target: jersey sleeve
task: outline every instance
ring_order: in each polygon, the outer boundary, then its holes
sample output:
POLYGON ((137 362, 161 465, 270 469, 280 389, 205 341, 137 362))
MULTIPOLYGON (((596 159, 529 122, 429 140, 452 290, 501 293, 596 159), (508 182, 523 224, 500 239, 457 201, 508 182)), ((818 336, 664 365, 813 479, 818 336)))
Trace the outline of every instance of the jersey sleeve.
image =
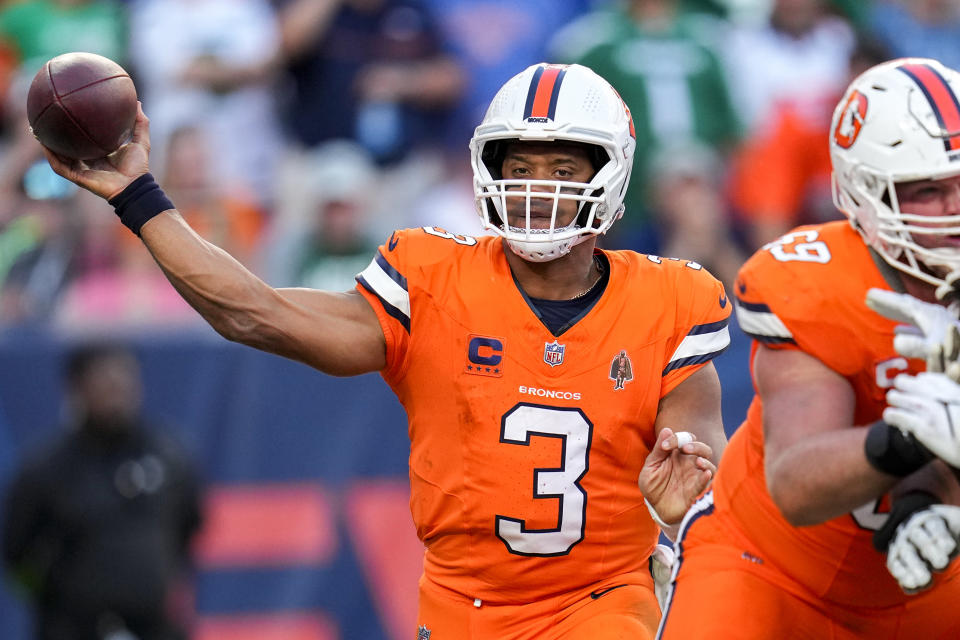
POLYGON ((368 301, 376 313, 386 340, 386 353, 387 367, 381 372, 387 380, 396 379, 401 376, 410 339, 411 321, 411 299, 408 278, 408 262, 407 249, 410 243, 404 241, 410 230, 399 230, 394 232, 386 242, 380 246, 367 267, 356 276, 356 288, 368 301))
POLYGON ((856 316, 862 303, 862 295, 848 291, 850 281, 860 279, 857 263, 843 251, 842 246, 837 250, 827 248, 826 238, 815 235, 810 229, 802 228, 784 237, 791 242, 777 241, 760 250, 744 264, 737 276, 735 304, 738 324, 749 337, 768 348, 801 350, 815 357, 832 369, 843 375, 853 374, 862 368, 864 355, 859 346, 862 342, 852 318, 856 316), (796 242, 805 242, 808 253, 796 254, 796 242), (802 255, 803 259, 795 259, 794 255, 802 255))
POLYGON ((742 331, 750 338, 772 349, 799 349, 794 333, 781 316, 790 321, 792 315, 780 302, 777 292, 779 278, 769 270, 762 269, 748 263, 738 274, 736 288, 739 292, 735 300, 737 321, 742 331))
POLYGON ((706 270, 695 263, 685 262, 676 266, 679 271, 676 296, 677 306, 676 330, 667 346, 668 359, 663 369, 660 397, 664 397, 684 380, 724 351, 730 344, 728 323, 732 305, 728 300, 723 285, 706 270))

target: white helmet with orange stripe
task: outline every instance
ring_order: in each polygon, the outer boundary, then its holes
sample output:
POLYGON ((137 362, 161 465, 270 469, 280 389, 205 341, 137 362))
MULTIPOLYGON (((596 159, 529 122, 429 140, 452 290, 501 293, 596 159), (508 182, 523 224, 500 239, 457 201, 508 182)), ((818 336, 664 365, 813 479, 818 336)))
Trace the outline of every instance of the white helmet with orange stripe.
POLYGON ((947 236, 960 237, 960 215, 945 215, 932 218, 901 210, 896 191, 896 184, 922 180, 935 180, 960 175, 960 74, 933 59, 905 58, 882 63, 869 69, 851 83, 834 112, 829 142, 833 169, 834 203, 843 211, 873 249, 890 265, 932 285, 941 286, 949 273, 960 268, 960 244, 944 241, 947 236))
POLYGON ((572 247, 588 238, 604 233, 624 213, 623 201, 629 181, 636 141, 630 111, 610 84, 586 66, 541 64, 531 66, 512 78, 498 91, 470 142, 476 206, 484 227, 504 237, 512 250, 524 259, 540 262, 552 260, 568 253, 572 247), (507 144, 516 141, 543 142, 560 141, 588 145, 595 173, 589 182, 503 179, 501 165, 507 144), (531 224, 531 200, 553 199, 553 211, 548 228, 537 228, 531 224), (524 227, 507 224, 507 198, 525 199, 527 215, 524 227), (567 226, 557 226, 557 211, 561 200, 578 200, 578 216, 567 226))

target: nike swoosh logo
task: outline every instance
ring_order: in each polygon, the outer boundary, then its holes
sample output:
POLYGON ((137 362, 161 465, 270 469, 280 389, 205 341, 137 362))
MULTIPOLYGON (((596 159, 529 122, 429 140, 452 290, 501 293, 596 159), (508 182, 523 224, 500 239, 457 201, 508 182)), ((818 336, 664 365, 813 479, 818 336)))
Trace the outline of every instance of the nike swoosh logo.
POLYGON ((393 251, 397 245, 399 241, 396 235, 395 231, 391 236, 388 243, 388 250, 393 251))
POLYGON ((727 304, 727 298, 725 294, 719 298, 719 303, 721 308, 725 308, 727 304))
POLYGON ((605 595, 613 590, 624 587, 629 585, 624 584, 620 584, 602 590, 596 591, 590 593, 590 597, 595 600, 605 595))

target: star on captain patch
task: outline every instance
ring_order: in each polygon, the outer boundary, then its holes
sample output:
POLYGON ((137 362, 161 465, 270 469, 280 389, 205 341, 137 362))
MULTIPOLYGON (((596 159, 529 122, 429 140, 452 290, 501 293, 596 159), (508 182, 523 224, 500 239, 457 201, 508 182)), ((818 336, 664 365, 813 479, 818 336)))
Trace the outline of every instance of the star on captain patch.
POLYGON ((553 367, 562 364, 564 359, 565 345, 559 344, 557 340, 555 340, 551 343, 545 343, 545 346, 543 358, 544 362, 553 367))
POLYGON ((615 356, 611 364, 609 378, 615 382, 614 390, 619 390, 623 389, 625 384, 633 379, 632 364, 630 359, 625 350, 621 350, 619 354, 615 356))
POLYGON ((418 627, 417 640, 429 640, 431 635, 431 631, 424 625, 421 625, 418 627))

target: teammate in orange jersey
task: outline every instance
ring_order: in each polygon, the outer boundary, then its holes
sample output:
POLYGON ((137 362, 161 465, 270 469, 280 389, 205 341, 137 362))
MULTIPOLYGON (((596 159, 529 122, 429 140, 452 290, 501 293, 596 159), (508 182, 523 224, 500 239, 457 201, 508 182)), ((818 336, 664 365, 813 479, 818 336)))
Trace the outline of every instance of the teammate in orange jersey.
POLYGON ((681 526, 675 572, 659 635, 664 640, 711 638, 766 639, 954 638, 960 636, 960 576, 956 563, 938 576, 929 590, 909 596, 887 570, 884 553, 901 523, 935 503, 957 503, 960 493, 951 471, 908 435, 882 421, 886 395, 898 374, 921 372, 924 360, 903 358, 894 348, 895 321, 875 313, 866 305, 867 291, 904 292, 930 303, 950 272, 960 268, 960 161, 960 74, 930 59, 903 59, 875 66, 854 80, 835 110, 830 137, 836 203, 850 221, 801 227, 760 249, 742 268, 735 284, 738 323, 754 340, 751 369, 757 393, 745 421, 732 438, 711 491, 690 510, 681 526))
POLYGON ((379 371, 403 403, 409 417, 411 508, 419 536, 426 546, 417 634, 422 640, 652 638, 660 616, 647 563, 659 533, 654 517, 673 527, 710 481, 725 440, 721 424, 719 382, 711 360, 727 346, 730 305, 721 284, 694 262, 595 248, 597 237, 622 215, 635 141, 629 111, 611 85, 585 67, 539 64, 515 76, 499 91, 470 143, 478 211, 494 236, 472 238, 429 227, 395 232, 357 279, 357 289, 346 293, 271 288, 188 228, 147 173, 148 125, 141 113, 133 140, 110 159, 88 166, 47 155, 56 172, 111 201, 124 223, 137 232, 176 288, 219 332, 230 339, 305 362, 332 375, 379 371), (626 375, 610 377, 618 358, 626 375))

